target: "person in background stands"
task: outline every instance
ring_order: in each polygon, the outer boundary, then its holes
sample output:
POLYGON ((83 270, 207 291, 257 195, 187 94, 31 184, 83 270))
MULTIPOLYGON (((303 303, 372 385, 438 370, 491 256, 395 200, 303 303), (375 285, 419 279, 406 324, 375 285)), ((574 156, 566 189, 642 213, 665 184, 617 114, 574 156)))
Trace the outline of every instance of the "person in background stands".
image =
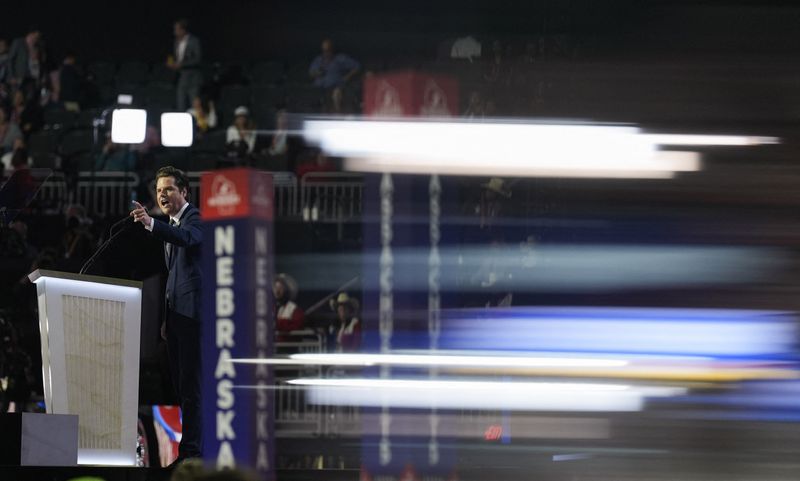
POLYGON ((72 52, 68 52, 65 56, 59 71, 58 93, 57 97, 67 111, 80 112, 80 105, 83 95, 84 81, 84 77, 76 63, 76 55, 72 52))
POLYGON ((183 111, 188 109, 193 99, 199 95, 203 80, 201 68, 202 54, 200 40, 195 36, 189 33, 187 19, 180 19, 174 23, 174 33, 175 39, 174 56, 168 56, 167 66, 178 73, 177 88, 177 101, 176 106, 178 110, 183 111))
POLYGON ((345 292, 341 292, 335 299, 331 299, 331 306, 337 315, 337 324, 331 327, 336 337, 336 352, 355 352, 359 350, 361 342, 361 325, 359 315, 359 303, 357 299, 351 297, 345 292))
POLYGON ((276 330, 280 332, 286 332, 304 329, 304 311, 294 302, 298 293, 298 287, 296 281, 290 276, 284 273, 281 273, 277 275, 273 285, 273 292, 275 299, 276 330))
POLYGON ((32 79, 38 83, 43 75, 43 63, 44 57, 43 53, 42 36, 38 28, 32 27, 24 37, 17 38, 13 42, 9 53, 10 81, 14 87, 19 87, 26 79, 32 79))
POLYGON ((359 71, 361 67, 359 62, 344 54, 335 52, 333 42, 329 39, 323 39, 321 46, 321 54, 314 59, 310 65, 309 72, 315 86, 324 90, 326 99, 325 104, 331 103, 330 109, 334 112, 343 112, 342 102, 344 97, 343 90, 346 85, 359 71))

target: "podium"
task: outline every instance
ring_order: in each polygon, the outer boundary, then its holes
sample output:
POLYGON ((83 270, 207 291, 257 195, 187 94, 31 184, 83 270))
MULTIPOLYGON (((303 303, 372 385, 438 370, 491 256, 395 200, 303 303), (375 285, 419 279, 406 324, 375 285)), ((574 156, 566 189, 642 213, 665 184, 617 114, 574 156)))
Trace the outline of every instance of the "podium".
POLYGON ((136 451, 141 308, 141 282, 39 269, 28 275, 37 287, 45 404, 48 414, 78 414, 78 464, 134 466, 136 451))

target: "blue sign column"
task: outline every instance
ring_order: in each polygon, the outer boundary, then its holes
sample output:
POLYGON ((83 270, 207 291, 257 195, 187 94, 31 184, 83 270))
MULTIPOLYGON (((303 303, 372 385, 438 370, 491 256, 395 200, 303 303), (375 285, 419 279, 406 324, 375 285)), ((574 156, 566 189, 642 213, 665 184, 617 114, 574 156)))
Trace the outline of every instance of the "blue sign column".
POLYGON ((240 467, 256 471, 261 479, 274 480, 274 430, 272 384, 272 370, 265 365, 235 364, 231 359, 272 357, 274 332, 272 285, 274 267, 273 246, 273 192, 271 176, 244 168, 210 172, 204 176, 201 185, 203 204, 201 212, 204 221, 203 272, 203 393, 204 455, 206 460, 219 468, 240 467))
MULTIPOLYGON (((440 313, 442 308, 451 307, 454 293, 447 290, 454 285, 453 270, 443 263, 443 253, 452 242, 452 229, 447 228, 444 219, 453 216, 454 187, 439 177, 382 174, 368 176, 365 187, 364 262, 363 320, 366 351, 380 353, 411 349, 438 349, 441 330, 440 313)), ((407 409, 387 405, 380 408, 363 408, 365 423, 377 423, 378 427, 364 425, 365 431, 379 434, 364 436, 362 452, 362 479, 402 480, 420 476, 432 481, 450 480, 457 476, 452 434, 455 430, 450 417, 435 409, 407 409), (401 419, 412 420, 414 436, 400 433, 409 431, 396 423, 401 419)), ((440 376, 436 369, 421 370, 395 369, 384 366, 366 374, 383 379, 393 379, 426 377, 433 382, 440 376)))

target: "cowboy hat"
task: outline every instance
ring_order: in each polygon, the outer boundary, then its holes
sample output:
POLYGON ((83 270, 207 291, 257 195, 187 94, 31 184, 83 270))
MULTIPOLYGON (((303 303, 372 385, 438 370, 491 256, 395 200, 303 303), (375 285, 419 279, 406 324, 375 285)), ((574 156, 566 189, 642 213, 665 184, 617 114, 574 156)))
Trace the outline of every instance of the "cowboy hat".
POLYGON ((353 310, 358 310, 359 306, 359 301, 355 298, 349 296, 347 292, 340 292, 337 297, 330 300, 330 305, 333 310, 337 309, 339 305, 350 305, 353 310))
POLYGON ((504 184, 504 180, 497 177, 493 177, 486 183, 482 184, 483 188, 497 193, 505 197, 511 197, 511 192, 504 184))
POLYGON ((279 282, 283 285, 287 292, 287 295, 290 300, 295 300, 297 296, 298 292, 298 286, 296 281, 292 277, 287 274, 283 273, 279 273, 275 278, 275 282, 279 282))

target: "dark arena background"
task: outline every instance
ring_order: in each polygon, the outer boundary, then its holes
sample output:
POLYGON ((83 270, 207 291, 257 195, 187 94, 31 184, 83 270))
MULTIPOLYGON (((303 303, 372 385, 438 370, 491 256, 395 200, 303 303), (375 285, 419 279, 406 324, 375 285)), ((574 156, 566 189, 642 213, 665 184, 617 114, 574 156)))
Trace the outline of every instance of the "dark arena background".
POLYGON ((774 481, 800 478, 800 163, 800 3, 786 1, 481 0, 144 2, 11 2, 0 20, 0 480, 319 480, 774 481), (180 410, 187 393, 175 364, 177 334, 161 337, 162 324, 180 310, 166 292, 202 305, 192 325, 200 358, 188 369, 200 378, 201 419, 180 410), (200 211, 195 228, 173 211, 156 172, 167 165, 182 170, 188 183, 179 195, 200 211), (202 427, 202 453, 183 452, 197 425, 202 427), (174 236, 144 229, 142 215, 174 236), (196 265, 175 254, 177 248, 192 250, 196 265), (168 274, 194 268, 188 281, 168 274))

